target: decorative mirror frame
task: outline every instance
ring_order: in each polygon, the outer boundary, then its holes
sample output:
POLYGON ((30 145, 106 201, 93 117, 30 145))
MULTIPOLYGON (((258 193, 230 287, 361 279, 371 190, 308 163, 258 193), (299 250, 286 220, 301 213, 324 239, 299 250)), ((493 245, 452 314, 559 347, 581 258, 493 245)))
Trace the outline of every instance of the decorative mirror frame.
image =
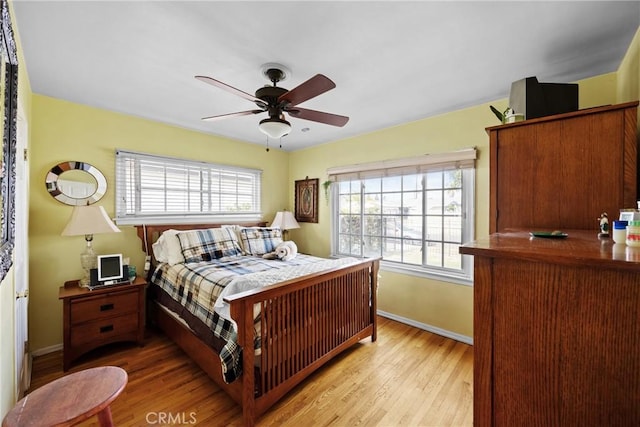
POLYGON ((105 177, 100 170, 88 163, 77 161, 61 162, 53 167, 48 173, 46 177, 45 184, 48 192, 58 201, 65 204, 75 206, 89 205, 95 203, 103 197, 107 189, 107 182, 105 177), (96 189, 90 196, 81 198, 74 198, 64 193, 60 188, 58 181, 61 175, 66 171, 79 170, 89 173, 96 180, 96 189))
POLYGON ((12 264, 12 259, 15 237, 15 208, 16 154, 17 140, 16 136, 17 128, 18 78, 18 68, 17 51, 12 29, 7 0, 1 0, 0 42, 0 53, 3 71, 0 75, 0 84, 4 96, 2 108, 2 146, 0 162, 0 203, 1 207, 0 234, 0 282, 4 279, 12 264))

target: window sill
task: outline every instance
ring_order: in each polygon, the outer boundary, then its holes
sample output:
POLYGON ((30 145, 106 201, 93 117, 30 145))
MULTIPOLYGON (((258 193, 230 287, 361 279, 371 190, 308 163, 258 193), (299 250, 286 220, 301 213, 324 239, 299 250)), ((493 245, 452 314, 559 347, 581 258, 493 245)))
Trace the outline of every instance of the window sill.
POLYGON ((452 283, 467 286, 473 286, 473 278, 463 274, 441 273, 426 270, 422 268, 385 261, 383 260, 380 264, 380 269, 383 271, 388 271, 400 274, 404 274, 418 277, 452 283))

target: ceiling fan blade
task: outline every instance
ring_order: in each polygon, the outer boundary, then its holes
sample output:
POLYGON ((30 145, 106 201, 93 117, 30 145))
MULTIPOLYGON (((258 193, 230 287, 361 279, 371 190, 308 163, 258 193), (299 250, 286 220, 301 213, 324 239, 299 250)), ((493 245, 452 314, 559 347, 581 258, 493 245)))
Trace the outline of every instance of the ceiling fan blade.
POLYGON ((227 91, 255 103, 266 106, 266 103, 262 100, 250 94, 235 88, 231 86, 210 77, 204 76, 195 76, 195 78, 201 81, 212 85, 227 91))
POLYGON ((335 126, 342 127, 349 121, 349 117, 314 110, 299 108, 295 108, 286 110, 292 117, 296 118, 313 121, 335 126))
POLYGON ((290 106, 294 106, 328 91, 336 87, 334 82, 322 74, 318 74, 289 91, 278 97, 278 102, 284 102, 290 106))
POLYGON ((245 111, 220 115, 206 117, 202 118, 202 120, 207 121, 214 121, 229 118, 244 116, 264 112, 264 110, 247 110, 249 111, 245 111))

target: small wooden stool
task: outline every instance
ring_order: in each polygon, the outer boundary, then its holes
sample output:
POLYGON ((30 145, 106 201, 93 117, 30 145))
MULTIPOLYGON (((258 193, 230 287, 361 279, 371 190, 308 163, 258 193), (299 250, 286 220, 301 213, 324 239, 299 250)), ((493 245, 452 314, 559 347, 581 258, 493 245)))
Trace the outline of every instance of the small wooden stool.
POLYGON ((2 423, 2 427, 51 426, 72 426, 97 414, 100 426, 105 427, 113 426, 110 408, 110 404, 117 398, 126 386, 128 379, 127 372, 118 367, 108 366, 94 368, 81 371, 62 377, 37 389, 20 400, 6 416, 2 423))

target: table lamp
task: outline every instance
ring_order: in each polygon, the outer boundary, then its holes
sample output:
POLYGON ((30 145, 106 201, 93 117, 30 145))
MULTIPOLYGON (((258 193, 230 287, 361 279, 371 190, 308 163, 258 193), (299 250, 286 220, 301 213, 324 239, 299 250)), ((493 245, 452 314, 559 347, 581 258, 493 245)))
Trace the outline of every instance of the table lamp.
POLYGON ((300 227, 294 216, 292 212, 284 210, 277 212, 273 221, 270 227, 276 227, 280 228, 283 232, 283 240, 287 240, 287 231, 291 229, 296 229, 300 228, 300 227))
POLYGON ((79 281, 80 286, 87 287, 90 283, 90 269, 97 267, 97 257, 92 247, 93 234, 120 232, 121 231, 111 220, 102 206, 75 206, 69 221, 61 234, 63 236, 71 236, 84 235, 86 242, 85 250, 81 254, 81 265, 84 270, 84 277, 79 281))

